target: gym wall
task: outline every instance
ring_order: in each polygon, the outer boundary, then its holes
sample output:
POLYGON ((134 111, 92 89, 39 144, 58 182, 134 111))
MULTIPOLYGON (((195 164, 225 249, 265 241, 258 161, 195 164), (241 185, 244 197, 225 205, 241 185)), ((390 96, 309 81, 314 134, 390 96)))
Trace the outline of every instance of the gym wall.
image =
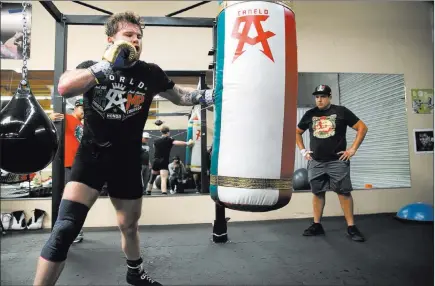
MULTIPOLYGON (((298 42, 298 68, 300 72, 355 73, 377 73, 404 74, 407 99, 406 103, 407 113, 412 187, 404 189, 377 189, 354 191, 356 214, 394 212, 407 203, 422 201, 433 204, 433 154, 417 155, 413 152, 412 129, 417 128, 433 128, 433 115, 423 115, 413 114, 409 98, 411 88, 434 88, 434 63, 431 17, 432 4, 427 2, 404 2, 310 1, 294 2, 298 42)), ((156 62, 165 69, 206 69, 211 58, 206 55, 212 44, 210 29, 146 28, 142 59, 156 62)), ((184 197, 156 197, 144 199, 143 214, 140 224, 212 223, 214 217, 214 203, 208 196, 188 196, 184 197)), ((53 56, 44 56, 54 53, 54 21, 39 3, 34 3, 32 30, 32 56, 29 69, 54 69, 53 56)), ((68 43, 68 67, 72 67, 85 58, 99 58, 104 47, 103 27, 70 27, 68 43)), ((232 221, 262 220, 306 217, 312 217, 311 193, 295 193, 289 205, 282 209, 268 213, 250 213, 226 211, 232 221)), ((167 2, 163 5, 155 2, 98 2, 92 3, 113 12, 123 11, 126 7, 143 15, 160 16, 187 6, 187 2, 167 2)), ((90 213, 84 226, 114 226, 115 214, 109 200, 99 199, 90 213)), ((1 200, 1 207, 5 210, 25 209, 28 213, 37 206, 51 213, 51 200, 1 200)), ((214 17, 217 11, 217 3, 213 2, 180 15, 189 16, 214 17)), ((69 10, 71 14, 99 14, 99 13, 69 2, 56 2, 62 12, 69 10)), ((338 200, 334 194, 328 194, 325 216, 343 215, 338 200)), ((22 66, 19 61, 1 61, 2 69, 11 69, 22 66)), ((45 227, 50 227, 49 215, 46 220, 45 227)))

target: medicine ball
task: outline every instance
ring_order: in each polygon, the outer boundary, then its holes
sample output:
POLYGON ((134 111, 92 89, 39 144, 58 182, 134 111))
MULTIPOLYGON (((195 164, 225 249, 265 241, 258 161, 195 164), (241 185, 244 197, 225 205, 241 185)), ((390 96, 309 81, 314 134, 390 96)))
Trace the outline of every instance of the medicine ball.
MULTIPOLYGON (((158 189, 161 189, 161 177, 162 176, 158 175, 155 180, 155 184, 158 189)), ((167 189, 169 189, 169 179, 165 180, 167 181, 167 189)))
POLYGON ((293 189, 296 190, 309 190, 311 189, 308 178, 308 173, 307 169, 303 168, 300 168, 295 171, 293 175, 293 189))

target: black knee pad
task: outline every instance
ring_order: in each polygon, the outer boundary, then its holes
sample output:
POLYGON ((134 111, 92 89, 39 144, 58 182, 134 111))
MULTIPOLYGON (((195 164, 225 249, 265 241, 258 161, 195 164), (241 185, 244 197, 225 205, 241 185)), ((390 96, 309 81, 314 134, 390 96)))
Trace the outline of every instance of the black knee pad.
POLYGON ((41 257, 49 261, 56 262, 61 262, 66 260, 68 251, 75 238, 76 238, 83 226, 89 209, 86 205, 72 201, 66 200, 62 200, 59 209, 58 217, 52 231, 51 235, 41 252, 41 257))
POLYGON ((150 181, 148 182, 152 185, 157 177, 159 175, 157 174, 151 174, 150 181))

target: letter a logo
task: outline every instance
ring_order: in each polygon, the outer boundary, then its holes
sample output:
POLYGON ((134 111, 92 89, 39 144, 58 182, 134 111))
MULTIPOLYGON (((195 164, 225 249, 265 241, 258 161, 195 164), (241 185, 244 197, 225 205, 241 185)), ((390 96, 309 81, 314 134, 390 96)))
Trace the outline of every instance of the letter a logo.
POLYGON ((266 20, 270 17, 267 15, 248 15, 244 16, 238 17, 235 23, 234 28, 232 33, 232 37, 239 40, 235 54, 233 60, 233 62, 246 51, 243 50, 245 43, 253 46, 258 43, 261 43, 263 48, 262 52, 274 63, 274 60, 268 41, 269 38, 276 35, 270 31, 264 32, 261 22, 266 20), (258 35, 254 38, 249 37, 248 34, 252 25, 253 24, 258 35), (241 33, 239 33, 239 29, 242 23, 245 24, 241 33))

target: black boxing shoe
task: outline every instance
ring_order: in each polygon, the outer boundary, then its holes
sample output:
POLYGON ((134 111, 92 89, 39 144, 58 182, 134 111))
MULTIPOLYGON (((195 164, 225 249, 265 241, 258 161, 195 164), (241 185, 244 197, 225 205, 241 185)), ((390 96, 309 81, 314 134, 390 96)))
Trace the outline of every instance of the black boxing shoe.
POLYGON ((128 284, 136 286, 140 286, 155 285, 153 286, 162 285, 160 283, 152 279, 146 272, 142 270, 142 272, 136 273, 138 272, 128 271, 127 272, 126 280, 128 284))
POLYGON ((303 232, 303 236, 311 236, 324 235, 325 233, 325 232, 322 225, 319 223, 314 223, 303 232))
POLYGON ((364 242, 365 241, 365 237, 364 236, 355 225, 351 226, 348 226, 347 233, 348 236, 354 241, 360 242, 364 242))

